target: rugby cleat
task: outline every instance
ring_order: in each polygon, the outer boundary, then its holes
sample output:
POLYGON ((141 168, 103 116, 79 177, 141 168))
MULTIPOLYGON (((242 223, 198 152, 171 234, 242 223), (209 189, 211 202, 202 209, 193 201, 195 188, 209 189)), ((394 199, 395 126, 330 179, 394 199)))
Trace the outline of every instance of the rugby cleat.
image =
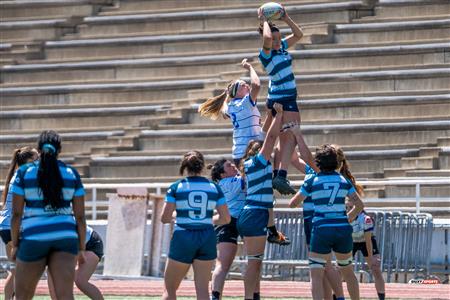
POLYGON ((277 234, 269 234, 267 238, 267 241, 270 243, 279 244, 277 245, 286 246, 291 244, 291 243, 290 239, 283 234, 283 233, 278 231, 277 234))
POLYGON ((276 176, 273 180, 272 184, 274 189, 276 189, 280 194, 284 195, 295 194, 296 192, 296 190, 291 186, 289 181, 287 178, 279 176, 276 176))

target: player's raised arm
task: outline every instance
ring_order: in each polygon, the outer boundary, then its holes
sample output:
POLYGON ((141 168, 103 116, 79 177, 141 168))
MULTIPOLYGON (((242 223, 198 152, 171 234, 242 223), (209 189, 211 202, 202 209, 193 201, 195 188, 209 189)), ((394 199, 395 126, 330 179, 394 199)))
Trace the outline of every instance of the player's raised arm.
POLYGON ((259 77, 253 67, 250 63, 248 63, 247 59, 243 59, 242 63, 242 67, 248 70, 250 74, 250 97, 252 101, 256 104, 258 95, 260 90, 260 86, 261 86, 259 77))
POLYGON ((280 19, 286 23, 291 29, 292 30, 292 34, 287 37, 286 36, 286 40, 288 48, 289 48, 297 43, 303 36, 303 32, 299 25, 293 21, 287 13, 285 9, 284 10, 284 14, 280 19))

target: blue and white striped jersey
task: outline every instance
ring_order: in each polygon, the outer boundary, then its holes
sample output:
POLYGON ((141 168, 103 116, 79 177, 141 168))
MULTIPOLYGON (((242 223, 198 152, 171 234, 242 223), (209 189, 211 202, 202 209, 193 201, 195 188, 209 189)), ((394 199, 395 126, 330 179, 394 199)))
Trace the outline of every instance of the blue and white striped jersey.
POLYGON ((229 211, 231 216, 237 219, 245 203, 246 194, 245 189, 245 182, 239 174, 233 177, 229 177, 221 179, 218 183, 224 194, 229 211))
POLYGON ((21 166, 17 171, 15 179, 12 185, 11 193, 25 197, 25 205, 22 222, 22 229, 21 238, 28 240, 50 241, 64 239, 78 239, 78 235, 76 231, 76 223, 73 215, 72 204, 73 198, 83 196, 85 194, 78 171, 58 160, 59 169, 63 180, 63 187, 62 191, 64 202, 63 207, 54 210, 50 205, 45 205, 43 192, 39 187, 37 175, 39 166, 39 161, 21 166))
POLYGON ((261 116, 255 102, 251 99, 250 94, 248 94, 242 98, 234 98, 229 102, 226 114, 230 117, 233 125, 233 144, 232 155, 233 159, 239 159, 243 157, 248 144, 252 140, 260 140, 262 131, 261 124, 261 116))
POLYGON ((171 185, 166 194, 166 202, 171 203, 175 203, 177 216, 176 217, 176 225, 188 229, 204 229, 213 226, 212 219, 214 210, 217 206, 226 205, 226 201, 223 193, 221 189, 218 185, 204 177, 198 176, 192 176, 177 181, 171 185))
POLYGON ((270 162, 266 160, 262 154, 258 152, 258 154, 248 159, 244 162, 244 167, 247 189, 247 194, 244 209, 261 208, 273 208, 273 200, 272 177, 272 166, 270 162))
POLYGON ((354 244, 355 243, 365 242, 364 233, 367 232, 373 232, 374 230, 374 223, 372 218, 363 212, 361 212, 353 222, 351 222, 352 228, 353 226, 353 231, 352 236, 354 244))
POLYGON ((313 225, 317 227, 329 227, 350 226, 347 217, 345 205, 345 197, 357 192, 351 183, 351 182, 338 173, 334 171, 332 172, 321 172, 305 180, 300 190, 302 195, 311 197, 314 204, 314 210, 313 225))
POLYGON ((265 54, 262 48, 260 51, 259 58, 270 79, 269 85, 268 98, 270 100, 281 101, 285 98, 291 99, 297 95, 297 92, 295 78, 292 68, 292 58, 286 49, 288 47, 286 39, 282 39, 281 44, 281 48, 278 50, 272 50, 270 54, 265 54))
POLYGON ((8 193, 5 199, 5 202, 2 211, 0 211, 0 230, 10 230, 11 228, 12 205, 12 201, 13 195, 11 191, 12 187, 12 184, 15 180, 16 174, 14 174, 9 184, 8 193))
MULTIPOLYGON (((303 218, 305 219, 309 219, 313 217, 314 211, 314 202, 313 202, 311 197, 307 197, 303 202, 303 218)), ((312 168, 307 164, 306 163, 305 170, 305 176, 304 181, 308 180, 311 177, 315 175, 316 175, 316 173, 313 168, 312 168)))

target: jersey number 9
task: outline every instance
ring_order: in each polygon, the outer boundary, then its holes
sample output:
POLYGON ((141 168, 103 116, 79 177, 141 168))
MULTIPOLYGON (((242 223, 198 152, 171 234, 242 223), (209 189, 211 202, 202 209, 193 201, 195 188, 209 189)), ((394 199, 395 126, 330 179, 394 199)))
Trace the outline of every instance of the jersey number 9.
POLYGON ((205 218, 207 214, 208 198, 207 193, 200 191, 194 191, 189 193, 188 199, 188 203, 190 207, 194 209, 189 211, 189 218, 196 220, 204 219, 205 218))

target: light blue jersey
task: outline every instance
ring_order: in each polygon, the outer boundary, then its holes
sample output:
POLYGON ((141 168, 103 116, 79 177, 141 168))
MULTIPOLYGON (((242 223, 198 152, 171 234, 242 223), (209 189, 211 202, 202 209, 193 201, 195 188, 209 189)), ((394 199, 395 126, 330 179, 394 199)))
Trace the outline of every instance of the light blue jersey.
POLYGON ((303 196, 307 197, 311 197, 314 204, 314 208, 313 227, 341 227, 343 226, 350 227, 347 217, 345 205, 345 198, 350 195, 357 193, 351 182, 338 173, 334 171, 332 172, 322 172, 307 179, 302 186, 300 191, 303 196))
POLYGON ((239 159, 243 157, 248 144, 252 140, 262 140, 261 116, 255 102, 251 99, 250 94, 248 94, 242 98, 234 98, 229 102, 226 114, 230 117, 233 125, 233 144, 232 155, 233 159, 239 159))
MULTIPOLYGON (((307 197, 303 202, 303 215, 304 219, 312 219, 314 212, 314 203, 311 197, 307 197)), ((304 181, 308 180, 310 178, 315 175, 316 175, 316 173, 313 168, 311 168, 307 163, 305 166, 305 176, 304 181)))
POLYGON ((82 197, 85 193, 78 172, 73 168, 58 160, 59 169, 63 180, 63 187, 62 191, 64 202, 62 207, 57 209, 52 208, 49 204, 45 206, 43 192, 39 187, 37 174, 39 166, 39 161, 21 166, 17 171, 15 179, 12 184, 11 189, 11 193, 24 197, 25 205, 22 222, 22 227, 21 238, 25 240, 44 241, 53 241, 65 239, 78 239, 78 235, 76 229, 76 223, 73 215, 72 204, 74 197, 82 197))
POLYGON ((270 54, 265 54, 262 48, 259 54, 259 58, 270 79, 268 95, 268 100, 281 101, 285 99, 291 99, 296 97, 297 93, 295 78, 292 68, 292 57, 287 51, 288 46, 286 39, 282 39, 280 50, 272 50, 270 54))
POLYGON ((221 189, 218 185, 204 177, 196 176, 192 176, 177 181, 171 185, 166 194, 166 202, 176 204, 176 225, 186 229, 200 229, 213 228, 212 218, 214 210, 217 206, 226 205, 226 201, 223 193, 221 189))
POLYGON ((272 177, 272 166, 270 162, 266 160, 262 154, 258 152, 258 154, 248 159, 244 162, 244 169, 246 177, 247 193, 244 209, 259 208, 273 208, 273 200, 272 177))
POLYGON ((12 184, 15 180, 16 174, 14 174, 10 182, 7 196, 6 197, 3 209, 0 212, 0 230, 9 230, 11 229, 11 225, 12 207, 12 201, 13 195, 11 191, 12 187, 12 184))
POLYGON ((237 219, 239 215, 243 207, 244 207, 246 195, 245 190, 245 182, 239 174, 233 177, 229 177, 221 179, 218 183, 224 194, 229 211, 231 216, 237 219))

